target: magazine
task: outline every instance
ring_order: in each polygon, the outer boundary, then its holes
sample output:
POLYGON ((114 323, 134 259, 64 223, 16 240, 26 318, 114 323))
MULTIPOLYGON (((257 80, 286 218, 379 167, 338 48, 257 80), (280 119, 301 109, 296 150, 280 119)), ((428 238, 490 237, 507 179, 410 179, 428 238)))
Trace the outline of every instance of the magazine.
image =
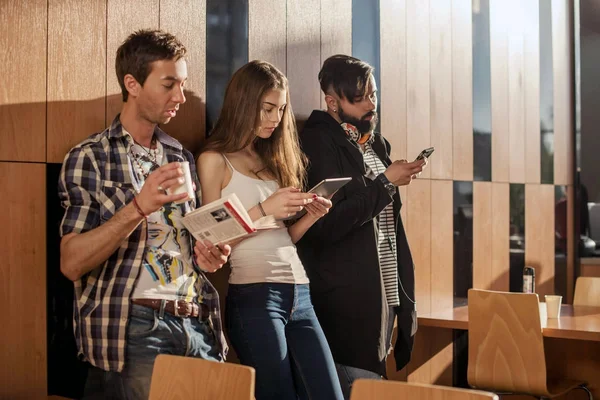
POLYGON ((183 217, 182 222, 191 234, 198 240, 210 240, 213 244, 226 243, 261 230, 281 228, 283 225, 277 222, 272 215, 263 217, 253 222, 235 193, 207 204, 197 209, 190 212, 183 217))

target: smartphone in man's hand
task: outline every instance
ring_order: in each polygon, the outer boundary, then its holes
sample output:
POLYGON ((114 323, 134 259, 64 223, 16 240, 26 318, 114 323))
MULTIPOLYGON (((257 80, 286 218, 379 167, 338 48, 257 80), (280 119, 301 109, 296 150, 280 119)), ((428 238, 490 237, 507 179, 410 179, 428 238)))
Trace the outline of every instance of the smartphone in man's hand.
POLYGON ((427 158, 431 157, 430 156, 434 151, 435 150, 434 147, 430 147, 425 149, 416 157, 415 161, 421 160, 427 158))

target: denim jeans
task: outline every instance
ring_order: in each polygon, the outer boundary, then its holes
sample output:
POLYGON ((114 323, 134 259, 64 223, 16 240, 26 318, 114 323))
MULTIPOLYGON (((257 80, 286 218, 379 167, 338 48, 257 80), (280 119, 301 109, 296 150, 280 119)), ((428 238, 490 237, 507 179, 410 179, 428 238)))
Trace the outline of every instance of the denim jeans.
POLYGON ((308 399, 339 400, 343 398, 331 352, 312 305, 308 285, 299 285, 279 283, 256 283, 252 284, 233 284, 229 286, 226 307, 226 322, 231 343, 243 364, 254 367, 256 371, 256 400, 285 400, 308 399))
MULTIPOLYGON (((380 380, 384 378, 380 375, 371 371, 346 365, 335 363, 343 394, 345 400, 349 400, 352 387, 355 380, 360 379, 371 379, 380 380)), ((389 310, 387 327, 386 338, 386 344, 388 349, 390 349, 393 332, 393 328, 395 317, 395 307, 390 307, 389 310)))
POLYGON ((131 310, 129 323, 126 335, 126 356, 124 369, 120 372, 106 371, 93 367, 89 371, 84 395, 84 399, 147 400, 149 395, 151 378, 155 359, 160 354, 168 354, 201 358, 206 360, 221 361, 217 343, 212 330, 207 321, 201 321, 196 318, 182 318, 146 307, 133 304, 131 310))

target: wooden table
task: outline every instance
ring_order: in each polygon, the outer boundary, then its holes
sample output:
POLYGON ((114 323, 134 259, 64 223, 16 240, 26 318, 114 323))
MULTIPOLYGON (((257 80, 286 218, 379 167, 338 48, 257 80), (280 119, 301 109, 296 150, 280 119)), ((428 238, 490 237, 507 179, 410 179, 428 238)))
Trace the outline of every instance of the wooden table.
MULTIPOLYGON (((558 376, 571 379, 587 381, 595 397, 600 396, 600 307, 562 305, 559 319, 546 319, 546 303, 540 303, 540 309, 547 368, 550 376, 558 376)), ((468 307, 462 304, 455 308, 421 315, 417 318, 419 326, 432 328, 449 329, 468 331, 468 307)), ((576 391, 560 397, 560 399, 588 399, 582 392, 576 391)), ((466 378, 466 364, 461 367, 466 378)), ((514 396, 510 400, 517 400, 514 396)), ((458 364, 455 368, 459 368, 458 364)))
MULTIPOLYGON (((543 331, 543 336, 553 338, 595 341, 600 342, 600 307, 562 305, 559 319, 546 319, 545 303, 540 303, 541 320, 543 331)), ((420 315, 418 319, 419 326, 425 326, 464 330, 468 330, 468 306, 462 306, 456 308, 432 313, 428 314, 420 315)))

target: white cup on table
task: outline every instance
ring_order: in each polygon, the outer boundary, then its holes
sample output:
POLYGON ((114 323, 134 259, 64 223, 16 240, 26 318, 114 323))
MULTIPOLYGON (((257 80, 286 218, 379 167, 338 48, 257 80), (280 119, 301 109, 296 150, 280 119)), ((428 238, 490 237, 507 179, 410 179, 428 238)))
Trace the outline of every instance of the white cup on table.
POLYGON ((558 295, 545 295, 546 306, 547 310, 547 318, 559 318, 560 314, 560 310, 562 301, 562 296, 558 295))

